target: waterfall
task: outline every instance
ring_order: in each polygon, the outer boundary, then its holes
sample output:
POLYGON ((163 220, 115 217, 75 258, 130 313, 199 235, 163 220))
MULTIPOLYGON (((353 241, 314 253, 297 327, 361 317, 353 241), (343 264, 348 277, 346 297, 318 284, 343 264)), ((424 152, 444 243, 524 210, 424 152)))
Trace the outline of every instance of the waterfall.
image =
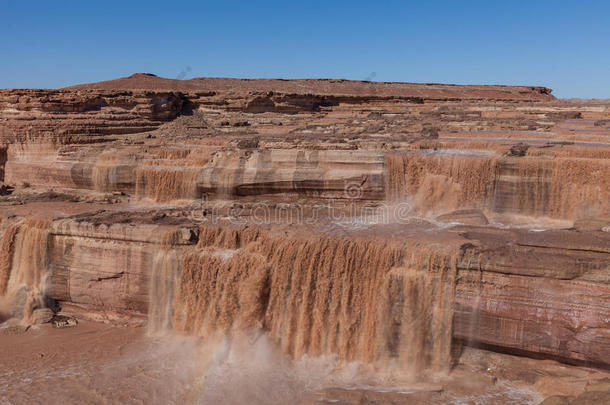
POLYGON ((552 159, 537 157, 508 158, 452 155, 437 155, 418 153, 388 153, 386 157, 386 199, 391 200, 408 199, 422 214, 438 213, 465 208, 477 208, 490 210, 497 213, 506 213, 567 219, 575 219, 585 216, 610 216, 610 162, 606 159, 561 158, 552 159))
POLYGON ((199 169, 190 168, 160 167, 140 167, 136 169, 136 197, 140 199, 146 198, 158 202, 168 202, 173 200, 186 199, 193 199, 197 198, 197 181, 199 174, 199 169))
POLYGON ((13 317, 18 318, 25 322, 29 322, 34 309, 45 307, 45 297, 47 270, 47 255, 50 223, 46 221, 28 219, 22 222, 9 224, 5 229, 0 240, 0 249, 2 249, 2 260, 0 264, 0 312, 3 318, 13 317))
POLYGON ((198 246, 180 250, 183 256, 179 267, 175 252, 160 252, 156 258, 153 273, 154 286, 151 290, 151 322, 153 329, 170 328, 177 332, 204 337, 209 340, 245 334, 255 336, 264 333, 283 352, 296 359, 306 356, 337 356, 341 361, 371 363, 400 370, 405 376, 418 377, 425 371, 445 371, 449 369, 456 265, 451 255, 393 239, 366 239, 319 235, 286 237, 262 232, 254 227, 237 228, 205 226, 201 228, 198 246))

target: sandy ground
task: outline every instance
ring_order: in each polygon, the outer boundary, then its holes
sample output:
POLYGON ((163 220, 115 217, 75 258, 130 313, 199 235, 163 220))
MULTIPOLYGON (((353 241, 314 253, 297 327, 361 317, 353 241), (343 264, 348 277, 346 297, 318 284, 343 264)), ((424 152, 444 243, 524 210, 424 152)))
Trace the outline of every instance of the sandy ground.
POLYGON ((219 403, 234 404, 342 403, 347 404, 488 404, 539 403, 543 397, 555 393, 576 393, 582 390, 587 381, 605 376, 601 371, 559 365, 555 362, 533 360, 469 349, 463 353, 460 363, 449 376, 425 383, 402 385, 384 385, 385 380, 377 378, 355 366, 339 366, 330 359, 303 359, 297 363, 281 357, 264 338, 240 342, 221 341, 211 345, 197 339, 177 336, 148 337, 144 328, 127 328, 82 321, 74 328, 54 329, 49 324, 31 327, 25 332, 0 326, 0 404, 168 404, 172 403, 205 404, 219 403))
POLYGON ((188 389, 197 363, 191 355, 196 352, 193 339, 175 337, 161 341, 146 337, 144 328, 131 328, 115 327, 99 323, 81 321, 75 328, 55 329, 48 324, 32 327, 24 333, 14 333, 8 328, 0 329, 0 395, 2 404, 127 404, 178 403, 188 389))

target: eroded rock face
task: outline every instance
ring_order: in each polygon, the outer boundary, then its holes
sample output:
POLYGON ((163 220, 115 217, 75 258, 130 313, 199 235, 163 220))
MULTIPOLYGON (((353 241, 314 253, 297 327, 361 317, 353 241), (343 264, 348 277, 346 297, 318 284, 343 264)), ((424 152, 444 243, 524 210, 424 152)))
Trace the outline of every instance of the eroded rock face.
POLYGON ((568 230, 538 232, 492 231, 460 228, 462 235, 477 244, 467 247, 459 265, 462 269, 456 292, 455 336, 467 341, 521 350, 527 352, 548 354, 561 358, 606 363, 610 349, 607 320, 610 315, 608 272, 610 238, 602 232, 586 235, 568 230))
MULTIPOLYGON (((338 355, 341 359, 371 362, 399 358, 424 370, 446 367, 452 337, 469 344, 569 361, 608 365, 610 360, 610 249, 606 218, 610 216, 610 129, 598 123, 610 119, 610 103, 554 100, 548 89, 533 87, 428 85, 320 80, 260 80, 198 79, 178 81, 136 74, 130 78, 57 90, 0 90, 0 175, 13 194, 0 197, 2 223, 0 227, 0 288, 24 292, 23 307, 36 314, 44 305, 39 296, 55 299, 66 313, 99 320, 148 323, 150 327, 203 335, 237 329, 266 331, 288 355, 338 355), (25 232, 36 234, 37 266, 23 266, 21 253, 25 232), (27 272, 31 268, 45 272, 47 284, 27 272), (406 350, 409 341, 421 342, 413 351, 406 350), (29 223, 26 219, 41 217, 47 222, 29 223), (302 216, 286 217, 290 209, 302 216)), ((0 306, 1 316, 13 313, 0 306)))
POLYGON ((78 144, 101 141, 105 138, 154 130, 161 124, 176 117, 182 111, 183 99, 179 94, 170 92, 116 91, 27 90, 0 90, 0 137, 4 144, 27 143, 78 144))
POLYGON ((141 89, 159 91, 168 90, 186 92, 197 91, 220 92, 230 91, 237 92, 264 92, 271 96, 275 93, 286 94, 330 96, 349 96, 414 97, 433 100, 454 99, 512 100, 526 100, 531 101, 552 100, 551 89, 533 86, 464 85, 426 84, 395 82, 373 82, 338 79, 305 79, 299 80, 265 79, 198 78, 187 80, 177 80, 161 78, 151 74, 138 73, 125 78, 95 83, 71 86, 67 89, 141 89))
POLYGON ((601 231, 606 232, 610 232, 610 218, 601 218, 590 217, 586 218, 581 218, 574 222, 574 229, 584 232, 601 231))

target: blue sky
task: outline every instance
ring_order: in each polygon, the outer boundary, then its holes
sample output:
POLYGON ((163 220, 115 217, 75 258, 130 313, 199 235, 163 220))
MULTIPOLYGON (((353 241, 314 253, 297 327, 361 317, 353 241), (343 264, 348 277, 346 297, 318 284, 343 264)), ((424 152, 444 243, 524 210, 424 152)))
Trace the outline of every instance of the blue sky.
POLYGON ((465 1, 247 1, 198 2, 192 1, 134 1, 56 2, 3 0, 0 4, 0 88, 26 87, 49 88, 126 76, 136 72, 148 72, 171 78, 183 76, 312 78, 316 77, 419 82, 545 85, 552 88, 558 97, 610 98, 610 1, 572 1, 465 1))

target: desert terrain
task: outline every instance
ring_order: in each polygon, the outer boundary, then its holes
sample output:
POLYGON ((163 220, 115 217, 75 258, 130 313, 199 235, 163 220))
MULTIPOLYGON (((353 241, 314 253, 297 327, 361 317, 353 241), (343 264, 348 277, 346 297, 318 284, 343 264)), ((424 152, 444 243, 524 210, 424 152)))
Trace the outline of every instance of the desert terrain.
POLYGON ((203 78, 176 80, 140 73, 125 78, 58 89, 0 89, 0 404, 42 403, 465 404, 604 404, 610 402, 610 100, 558 100, 547 87, 426 84, 315 79, 300 80, 203 78))

